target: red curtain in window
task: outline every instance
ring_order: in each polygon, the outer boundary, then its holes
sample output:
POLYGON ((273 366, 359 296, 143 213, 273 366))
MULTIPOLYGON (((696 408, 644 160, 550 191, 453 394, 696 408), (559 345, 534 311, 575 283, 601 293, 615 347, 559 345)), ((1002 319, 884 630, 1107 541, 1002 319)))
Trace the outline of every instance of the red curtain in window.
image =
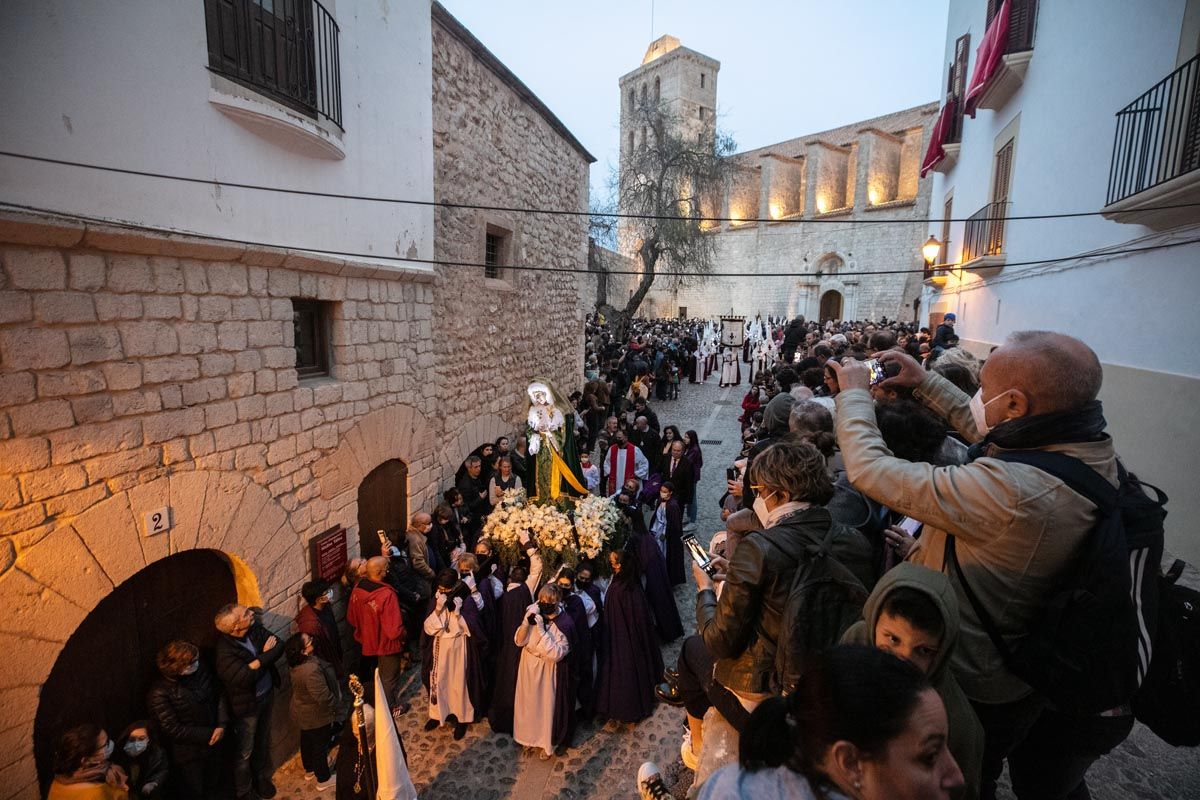
POLYGON ((932 130, 930 142, 920 168, 920 177, 923 178, 943 160, 945 156, 944 146, 954 121, 955 108, 957 104, 956 99, 952 97, 947 99, 932 130))
POLYGON ((1005 0, 988 27, 976 53, 975 69, 970 82, 965 101, 965 113, 974 119, 977 107, 988 84, 995 73, 1006 50, 1010 15, 1010 0, 1005 0))

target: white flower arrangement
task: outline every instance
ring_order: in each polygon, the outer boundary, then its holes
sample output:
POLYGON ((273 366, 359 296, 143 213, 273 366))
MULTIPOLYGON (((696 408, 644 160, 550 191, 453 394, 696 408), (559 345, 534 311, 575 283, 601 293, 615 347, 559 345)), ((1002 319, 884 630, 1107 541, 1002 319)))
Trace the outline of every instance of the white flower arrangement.
POLYGON ((614 501, 606 497, 595 495, 590 495, 577 503, 575 509, 575 529, 580 553, 590 559, 597 558, 604 549, 613 539, 621 520, 621 513, 614 501))

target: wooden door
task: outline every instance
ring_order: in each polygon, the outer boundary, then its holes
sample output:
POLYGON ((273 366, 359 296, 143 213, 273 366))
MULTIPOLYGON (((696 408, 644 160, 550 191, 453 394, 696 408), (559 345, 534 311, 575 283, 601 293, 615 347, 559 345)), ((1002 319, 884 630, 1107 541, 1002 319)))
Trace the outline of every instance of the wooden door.
POLYGON ((367 558, 381 554, 380 545, 376 531, 385 530, 394 541, 401 542, 407 526, 408 516, 407 494, 408 490, 407 466, 403 461, 392 459, 381 464, 371 471, 361 483, 358 492, 358 518, 361 557, 367 558))
POLYGON ((831 290, 821 295, 819 311, 819 321, 823 323, 829 320, 840 320, 842 315, 843 299, 841 293, 836 291, 831 290))
POLYGON ((219 608, 238 599, 233 573, 226 558, 216 550, 196 550, 180 553, 149 565, 116 588, 98 604, 69 639, 42 688, 34 729, 34 752, 40 779, 44 787, 51 777, 54 746, 60 733, 85 721, 100 724, 114 740, 129 723, 146 717, 145 693, 158 674, 154 659, 159 649, 172 639, 184 639, 198 646, 209 657, 217 636, 212 619, 219 608))

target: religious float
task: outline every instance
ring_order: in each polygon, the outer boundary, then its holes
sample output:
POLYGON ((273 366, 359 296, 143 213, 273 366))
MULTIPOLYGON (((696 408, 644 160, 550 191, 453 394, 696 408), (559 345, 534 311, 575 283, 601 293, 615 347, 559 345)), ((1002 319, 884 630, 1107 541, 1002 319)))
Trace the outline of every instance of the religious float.
POLYGON ((574 567, 583 559, 593 560, 599 571, 607 569, 607 559, 599 558, 603 553, 623 547, 628 534, 628 523, 615 501, 601 495, 590 495, 585 487, 575 440, 574 412, 568 406, 565 414, 559 403, 565 396, 555 391, 547 380, 537 379, 528 387, 530 407, 527 419, 530 456, 534 458, 533 495, 522 489, 506 490, 501 501, 487 518, 482 532, 492 543, 501 562, 511 567, 522 557, 521 533, 528 532, 536 545, 548 574, 563 565, 574 567))

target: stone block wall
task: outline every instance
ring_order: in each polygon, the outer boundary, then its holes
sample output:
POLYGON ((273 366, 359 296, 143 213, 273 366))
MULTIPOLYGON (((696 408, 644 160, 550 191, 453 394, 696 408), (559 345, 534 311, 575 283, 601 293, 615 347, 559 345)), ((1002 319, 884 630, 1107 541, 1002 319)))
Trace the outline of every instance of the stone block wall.
MULTIPOLYGON (((357 552, 357 486, 371 469, 391 457, 408 462, 412 506, 429 506, 447 469, 435 444, 447 433, 438 416, 437 384, 431 381, 433 289, 431 273, 131 230, 9 215, 0 220, 0 601, 9 612, 0 627, 0 640, 35 636, 48 647, 18 648, 10 666, 44 677, 75 627, 107 593, 143 566, 178 551, 200 547, 219 549, 247 571, 238 588, 241 600, 261 605, 283 634, 297 607, 299 585, 310 576, 307 542, 335 524, 348 528, 351 554, 357 552), (300 381, 295 367, 293 297, 330 303, 331 376, 300 381), (169 506, 174 528, 148 537, 142 523, 145 512, 169 506)), ((35 792, 29 729, 37 706, 0 683, 0 728, 21 733, 0 759, 0 784, 17 796, 35 792)))
MULTIPOLYGON (((432 309, 433 359, 439 368, 427 378, 438 383, 439 412, 448 431, 456 431, 481 414, 496 414, 517 428, 525 416, 528 400, 523 390, 533 376, 547 377, 567 393, 581 387, 583 360, 580 284, 595 279, 566 272, 502 269, 498 278, 486 278, 481 267, 440 265, 436 269, 434 300, 432 309)), ((535 110, 512 83, 479 57, 473 42, 435 18, 433 30, 433 82, 435 197, 438 201, 521 208, 587 209, 588 158, 535 110)), ((489 227, 511 235, 510 265, 575 270, 587 270, 587 216, 561 216, 439 208, 435 217, 435 253, 437 260, 478 264, 484 261, 484 236, 489 227)))

